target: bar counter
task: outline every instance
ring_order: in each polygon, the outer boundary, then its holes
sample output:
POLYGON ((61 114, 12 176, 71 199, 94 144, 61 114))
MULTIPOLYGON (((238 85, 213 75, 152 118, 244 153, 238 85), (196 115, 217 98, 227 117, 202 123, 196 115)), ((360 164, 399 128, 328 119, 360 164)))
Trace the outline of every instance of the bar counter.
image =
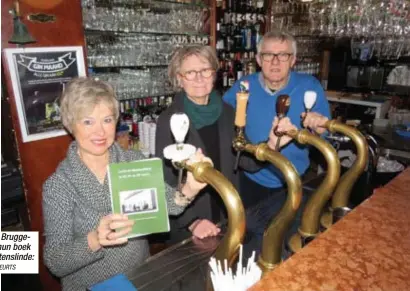
POLYGON ((268 274, 247 291, 299 291, 303 290, 322 291, 401 291, 410 290, 410 167, 409 167, 383 188, 377 189, 373 195, 303 249, 268 274))

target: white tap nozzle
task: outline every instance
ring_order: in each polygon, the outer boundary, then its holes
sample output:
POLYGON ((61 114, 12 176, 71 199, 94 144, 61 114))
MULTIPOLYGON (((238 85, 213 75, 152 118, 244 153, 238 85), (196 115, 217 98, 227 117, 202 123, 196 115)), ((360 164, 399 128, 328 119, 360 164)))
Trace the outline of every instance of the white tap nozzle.
POLYGON ((307 110, 307 111, 311 110, 315 103, 317 98, 317 93, 314 91, 306 91, 304 95, 304 103, 307 110))

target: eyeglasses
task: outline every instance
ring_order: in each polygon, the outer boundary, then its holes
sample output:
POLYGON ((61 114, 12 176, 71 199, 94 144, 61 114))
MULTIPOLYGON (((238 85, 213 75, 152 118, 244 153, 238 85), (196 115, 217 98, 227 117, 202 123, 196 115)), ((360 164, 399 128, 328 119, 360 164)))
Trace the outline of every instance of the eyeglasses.
POLYGON ((214 73, 216 71, 210 68, 206 68, 199 71, 194 70, 186 71, 185 73, 181 73, 179 74, 185 78, 185 79, 189 81, 193 81, 197 76, 199 74, 204 78, 210 78, 214 73))
POLYGON ((291 55, 293 55, 293 53, 277 53, 279 54, 271 53, 262 53, 260 54, 263 61, 270 62, 276 57, 280 62, 284 62, 288 61, 291 55))

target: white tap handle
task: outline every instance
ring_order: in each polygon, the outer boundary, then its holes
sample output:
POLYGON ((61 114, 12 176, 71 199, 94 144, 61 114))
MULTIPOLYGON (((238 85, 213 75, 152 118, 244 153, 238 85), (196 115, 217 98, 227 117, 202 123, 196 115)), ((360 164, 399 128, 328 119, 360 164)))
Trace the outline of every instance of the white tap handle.
POLYGON ((163 153, 165 158, 171 160, 175 162, 180 161, 187 159, 191 156, 196 153, 196 148, 192 145, 188 144, 184 144, 185 138, 188 132, 190 122, 188 116, 184 113, 176 113, 171 116, 170 121, 170 125, 171 131, 175 139, 176 143, 169 145, 163 149, 163 153))
POLYGON ((304 100, 305 108, 308 110, 306 111, 310 111, 316 102, 317 97, 317 93, 314 91, 306 91, 304 95, 304 100))
POLYGON ((188 116, 184 113, 176 113, 171 116, 170 123, 170 125, 171 131, 174 137, 177 144, 183 143, 188 132, 189 128, 189 124, 190 124, 188 116))

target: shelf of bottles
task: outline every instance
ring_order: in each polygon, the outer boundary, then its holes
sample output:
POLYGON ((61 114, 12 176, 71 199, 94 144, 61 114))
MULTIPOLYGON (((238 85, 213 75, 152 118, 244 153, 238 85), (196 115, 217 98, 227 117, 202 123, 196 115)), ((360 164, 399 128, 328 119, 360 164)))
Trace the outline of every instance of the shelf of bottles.
POLYGON ((311 33, 313 30, 310 12, 311 8, 311 2, 281 0, 274 0, 271 7, 270 22, 271 23, 270 30, 282 30, 291 34, 296 38, 297 44, 297 60, 293 70, 298 72, 318 76, 320 73, 320 67, 321 47, 322 39, 316 36, 311 33))
POLYGON ((161 96, 154 96, 136 99, 126 100, 120 101, 120 116, 119 125, 117 131, 117 140, 124 148, 132 148, 136 150, 140 150, 145 157, 155 156, 155 145, 156 123, 159 114, 171 104, 173 99, 173 95, 163 95, 161 96))
POLYGON ((216 42, 216 48, 220 64, 219 75, 217 81, 217 86, 220 90, 224 91, 230 88, 236 80, 240 79, 243 75, 251 74, 257 71, 257 64, 255 59, 257 44, 265 30, 266 19, 265 18, 265 5, 264 0, 216 0, 217 9, 216 42))

